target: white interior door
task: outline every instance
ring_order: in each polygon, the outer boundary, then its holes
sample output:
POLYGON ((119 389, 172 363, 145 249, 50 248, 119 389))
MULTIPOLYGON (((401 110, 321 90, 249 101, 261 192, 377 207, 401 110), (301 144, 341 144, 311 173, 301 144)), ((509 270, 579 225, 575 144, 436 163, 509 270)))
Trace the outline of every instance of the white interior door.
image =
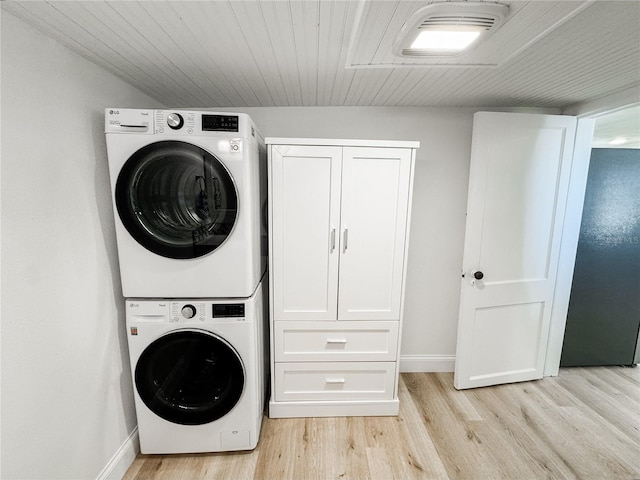
POLYGON ((379 148, 345 147, 343 153, 341 231, 341 251, 339 281, 338 320, 399 320, 401 300, 407 215, 410 188, 411 150, 399 148, 379 148))
POLYGON ((338 240, 340 219, 340 193, 342 148, 317 146, 272 146, 270 198, 272 227, 271 264, 273 284, 273 306, 274 320, 337 320, 337 293, 339 250, 338 240))
POLYGON ((542 115, 480 112, 474 116, 470 177, 454 385, 459 389, 476 387, 542 378, 554 295, 562 231, 571 166, 576 121, 574 117, 542 115))

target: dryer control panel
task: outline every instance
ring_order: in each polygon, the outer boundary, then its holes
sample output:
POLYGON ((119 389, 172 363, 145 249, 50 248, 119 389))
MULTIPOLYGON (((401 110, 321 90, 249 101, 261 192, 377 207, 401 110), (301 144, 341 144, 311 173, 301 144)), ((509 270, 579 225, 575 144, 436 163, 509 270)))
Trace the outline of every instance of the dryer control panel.
POLYGON ((239 130, 239 123, 237 115, 228 115, 206 114, 202 114, 202 131, 209 131, 238 132, 239 130))
MULTIPOLYGON (((223 139, 263 139, 250 117, 244 113, 209 111, 172 109, 160 110, 116 108, 106 108, 105 113, 105 133, 147 134, 163 137, 204 136, 213 136, 223 139)), ((238 152, 241 150, 232 148, 231 152, 238 152)))
POLYGON ((188 134, 194 133, 196 124, 196 116, 195 112, 175 112, 156 110, 155 113, 155 132, 159 134, 169 132, 183 130, 188 134))

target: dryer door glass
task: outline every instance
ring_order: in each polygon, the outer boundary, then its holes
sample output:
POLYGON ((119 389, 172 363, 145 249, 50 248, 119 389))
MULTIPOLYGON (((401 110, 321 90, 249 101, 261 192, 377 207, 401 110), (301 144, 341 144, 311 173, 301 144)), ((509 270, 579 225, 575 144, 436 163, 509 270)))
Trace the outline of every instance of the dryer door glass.
POLYGON ((161 256, 180 259, 195 258, 208 254, 221 245, 230 235, 237 217, 238 196, 232 177, 222 163, 213 155, 200 147, 180 141, 162 141, 148 145, 134 153, 127 161, 120 172, 115 189, 115 200, 118 213, 125 227, 135 240, 147 249, 161 256))
POLYGON ((156 340, 147 347, 138 360, 135 371, 135 385, 142 400, 149 409, 165 420, 182 425, 197 425, 209 423, 226 415, 237 403, 242 395, 245 379, 243 366, 238 354, 227 342, 213 334, 195 331, 178 331, 166 335, 156 340))

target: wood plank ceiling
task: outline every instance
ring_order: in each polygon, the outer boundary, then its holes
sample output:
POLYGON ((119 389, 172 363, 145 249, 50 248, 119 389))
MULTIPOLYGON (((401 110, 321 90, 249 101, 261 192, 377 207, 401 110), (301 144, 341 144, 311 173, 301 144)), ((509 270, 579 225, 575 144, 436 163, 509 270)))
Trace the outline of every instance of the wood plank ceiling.
POLYGON ((640 1, 504 1, 511 10, 504 26, 470 57, 444 65, 407 65, 422 62, 393 56, 391 49, 400 28, 415 11, 432 1, 376 0, 179 1, 96 1, 2 1, 2 8, 76 52, 108 70, 168 106, 195 107, 306 106, 344 105, 518 107, 563 108, 576 103, 592 100, 640 84, 640 1))

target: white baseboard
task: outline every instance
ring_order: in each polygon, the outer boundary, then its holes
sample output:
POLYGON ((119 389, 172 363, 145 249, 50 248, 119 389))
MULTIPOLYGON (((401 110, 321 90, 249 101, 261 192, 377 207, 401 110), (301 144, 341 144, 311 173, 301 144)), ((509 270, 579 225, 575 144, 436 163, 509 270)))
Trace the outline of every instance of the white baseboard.
POLYGON ((455 365, 455 355, 400 355, 400 372, 453 372, 455 365))
POLYGON ((270 401, 268 414, 269 418, 326 417, 355 416, 397 416, 399 412, 399 400, 397 398, 389 400, 356 401, 298 401, 282 402, 270 401))
POLYGON ((138 430, 137 425, 131 434, 127 438, 98 476, 96 480, 121 480, 124 475, 135 459, 140 450, 138 430))

